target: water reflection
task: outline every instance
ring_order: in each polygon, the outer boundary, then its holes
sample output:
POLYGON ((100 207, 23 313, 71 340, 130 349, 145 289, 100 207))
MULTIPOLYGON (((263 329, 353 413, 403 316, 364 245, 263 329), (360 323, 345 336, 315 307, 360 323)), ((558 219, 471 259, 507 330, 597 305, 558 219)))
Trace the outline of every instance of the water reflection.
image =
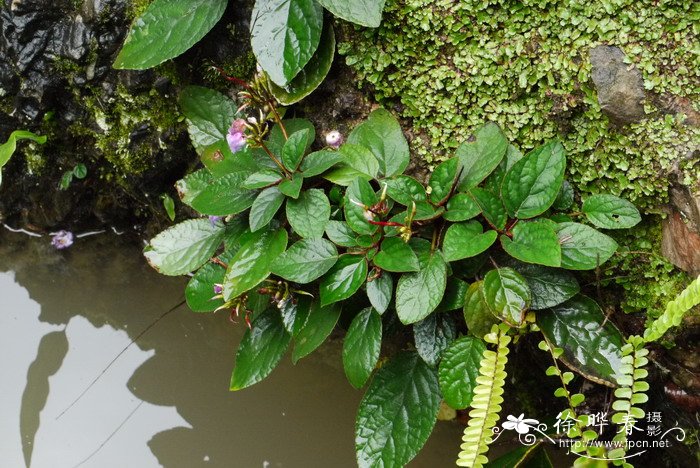
MULTIPOLYGON (((37 467, 195 467, 355 467, 353 448, 354 415, 362 393, 353 390, 345 380, 340 364, 341 343, 334 341, 293 367, 287 358, 267 381, 237 393, 227 391, 234 352, 244 329, 231 325, 225 316, 198 315, 183 307, 176 308, 128 348, 73 407, 69 406, 125 347, 163 313, 182 300, 183 279, 161 277, 144 265, 138 251, 120 244, 113 235, 85 239, 66 252, 52 251, 46 239, 32 239, 4 233, 0 235, 0 412, 0 466, 12 467, 30 466, 37 467)), ((452 466, 461 428, 440 423, 426 448, 411 467, 452 466)))

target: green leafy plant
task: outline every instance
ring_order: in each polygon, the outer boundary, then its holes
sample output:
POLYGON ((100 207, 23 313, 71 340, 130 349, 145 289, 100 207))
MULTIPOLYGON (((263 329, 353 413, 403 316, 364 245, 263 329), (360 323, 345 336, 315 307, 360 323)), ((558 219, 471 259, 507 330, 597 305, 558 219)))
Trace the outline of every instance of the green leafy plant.
POLYGON ((7 141, 0 146, 0 185, 2 182, 2 169, 8 162, 16 150, 18 141, 23 140, 30 140, 42 145, 47 141, 47 136, 40 136, 28 131, 22 130, 16 130, 11 133, 7 141))
MULTIPOLYGON (((329 337, 343 313, 350 322, 343 348, 343 364, 350 383, 357 388, 370 384, 358 411, 356 449, 359 466, 404 465, 420 450, 433 428, 442 398, 456 409, 472 407, 459 463, 481 467, 498 420, 509 342, 528 332, 540 331, 558 360, 589 380, 615 387, 625 339, 593 300, 581 294, 574 272, 595 269, 616 253, 616 241, 583 221, 610 229, 625 228, 639 220, 624 201, 611 196, 586 198, 581 211, 573 211, 572 188, 565 183, 566 156, 562 146, 554 140, 523 155, 492 122, 477 130, 472 141, 459 147, 454 156, 435 167, 426 184, 404 173, 409 163, 408 145, 397 120, 386 109, 375 110, 349 134, 343 145, 317 147, 314 125, 303 119, 282 119, 267 74, 261 74, 241 93, 250 117, 237 116, 233 102, 218 93, 195 87, 185 89, 180 99, 191 136, 204 166, 176 183, 181 201, 204 216, 177 224, 152 239, 143 253, 151 264, 166 276, 195 272, 186 289, 187 303, 197 313, 225 310, 244 319, 249 326, 238 350, 230 389, 247 388, 270 374, 291 345, 294 363, 313 352, 329 337), (390 357, 375 373, 384 340, 398 340, 411 350, 390 357)), ((565 394, 571 408, 579 404, 583 396, 565 394)), ((571 381, 571 373, 558 372, 563 381, 571 381)))
POLYGON ((87 175, 87 168, 84 163, 79 163, 71 170, 65 172, 62 176, 58 187, 62 190, 67 190, 72 182, 74 178, 80 179, 84 179, 87 175))
MULTIPOLYGON (((343 0, 256 0, 251 19, 251 46, 259 64, 268 75, 272 83, 270 89, 280 103, 287 105, 297 102, 317 88, 329 72, 334 57, 336 46, 334 30, 332 24, 324 24, 324 8, 338 17, 359 25, 376 28, 380 25, 385 0, 357 0, 350 2, 343 0)), ((133 24, 123 46, 114 63, 114 68, 143 70, 154 67, 185 52, 203 38, 221 20, 229 0, 154 0, 133 24)))

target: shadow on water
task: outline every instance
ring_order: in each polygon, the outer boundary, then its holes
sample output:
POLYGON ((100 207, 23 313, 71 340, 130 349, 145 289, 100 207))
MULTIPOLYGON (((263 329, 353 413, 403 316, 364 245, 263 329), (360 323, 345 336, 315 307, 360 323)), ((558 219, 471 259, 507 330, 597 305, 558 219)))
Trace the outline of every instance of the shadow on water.
MULTIPOLYGON (((11 410, 0 427, 0 466, 68 467, 183 467, 354 467, 354 416, 362 394, 346 383, 341 366, 341 342, 332 341, 294 367, 287 358, 266 381, 235 394, 227 391, 235 350, 244 330, 243 324, 232 325, 225 315, 193 314, 185 305, 175 309, 144 334, 149 325, 182 300, 184 279, 161 277, 144 264, 138 249, 124 244, 118 237, 104 235, 78 241, 69 251, 53 251, 47 240, 2 233, 0 237, 0 281, 0 297, 8 297, 6 290, 21 290, 25 297, 0 301, 0 353, 16 355, 0 357, 0 363, 7 380, 0 382, 0 411, 11 410), (101 377, 100 373, 123 350, 122 354, 101 377), (138 336, 136 344, 123 351, 138 336)), ((425 448, 410 467, 453 466, 462 427, 440 422, 425 448)))

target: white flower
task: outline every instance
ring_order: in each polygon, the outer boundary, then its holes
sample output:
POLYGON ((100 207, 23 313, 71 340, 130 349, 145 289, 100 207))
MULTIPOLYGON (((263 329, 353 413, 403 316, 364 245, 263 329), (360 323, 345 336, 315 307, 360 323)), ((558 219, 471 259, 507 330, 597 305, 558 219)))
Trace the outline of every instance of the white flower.
POLYGON ((507 430, 516 430, 520 434, 527 434, 531 428, 535 428, 539 423, 539 421, 532 419, 524 419, 524 413, 517 417, 517 418, 511 415, 507 415, 507 421, 502 424, 502 427, 507 430))
POLYGON ((325 139, 328 146, 336 149, 342 144, 343 140, 343 136, 336 130, 334 130, 329 132, 325 135, 325 139))

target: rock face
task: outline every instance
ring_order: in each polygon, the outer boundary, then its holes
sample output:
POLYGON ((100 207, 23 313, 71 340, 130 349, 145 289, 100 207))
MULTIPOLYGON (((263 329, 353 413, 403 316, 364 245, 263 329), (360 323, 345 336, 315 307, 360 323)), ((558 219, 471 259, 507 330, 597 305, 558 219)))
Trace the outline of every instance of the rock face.
POLYGON ((700 275, 700 196, 694 196, 686 187, 674 187, 670 190, 672 210, 663 223, 662 254, 676 266, 693 275, 700 275))
POLYGON ((621 125, 637 122, 645 117, 643 102, 645 98, 642 73, 632 65, 624 63, 625 54, 617 47, 602 45, 591 49, 589 54, 592 67, 592 77, 598 93, 598 101, 604 113, 614 122, 621 125))

